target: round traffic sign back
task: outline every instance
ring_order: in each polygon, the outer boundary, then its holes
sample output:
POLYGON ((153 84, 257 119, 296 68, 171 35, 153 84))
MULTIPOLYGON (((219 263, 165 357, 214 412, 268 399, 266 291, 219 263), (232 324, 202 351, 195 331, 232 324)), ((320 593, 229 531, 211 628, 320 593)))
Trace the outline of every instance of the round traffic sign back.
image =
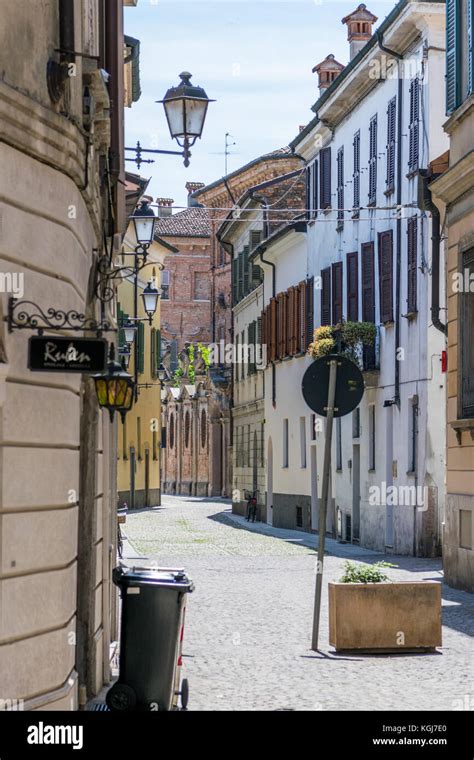
POLYGON ((364 391, 364 381, 362 373, 357 365, 347 357, 333 354, 329 354, 314 361, 305 372, 302 383, 302 391, 305 401, 312 410, 321 416, 327 417, 330 361, 337 360, 336 391, 334 417, 342 417, 353 411, 361 401, 364 391))

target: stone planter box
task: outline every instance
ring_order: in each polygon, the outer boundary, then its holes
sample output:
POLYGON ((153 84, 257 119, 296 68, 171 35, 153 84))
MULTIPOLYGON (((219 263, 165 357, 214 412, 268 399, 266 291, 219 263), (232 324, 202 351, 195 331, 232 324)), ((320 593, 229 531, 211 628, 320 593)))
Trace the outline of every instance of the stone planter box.
POLYGON ((442 645, 441 604, 441 584, 437 582, 396 582, 394 583, 329 583, 329 642, 337 650, 354 650, 371 652, 432 651, 442 645))

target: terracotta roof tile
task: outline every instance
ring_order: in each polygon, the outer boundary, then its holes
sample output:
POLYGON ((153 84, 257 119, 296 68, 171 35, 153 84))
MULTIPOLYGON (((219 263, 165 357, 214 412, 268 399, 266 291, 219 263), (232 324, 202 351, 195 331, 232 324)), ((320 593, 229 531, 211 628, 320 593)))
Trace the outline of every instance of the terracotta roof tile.
POLYGON ((180 236, 191 237, 210 237, 211 231, 208 212, 204 209, 196 208, 189 208, 170 216, 158 219, 155 228, 155 233, 160 237, 168 237, 180 236))

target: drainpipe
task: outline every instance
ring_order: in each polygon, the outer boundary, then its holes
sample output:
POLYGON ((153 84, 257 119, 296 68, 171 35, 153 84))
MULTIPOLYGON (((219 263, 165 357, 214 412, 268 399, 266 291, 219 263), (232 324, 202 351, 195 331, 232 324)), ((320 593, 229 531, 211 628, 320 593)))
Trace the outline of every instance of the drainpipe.
MULTIPOLYGON (((396 315, 395 330, 395 348, 394 357, 395 363, 394 372, 395 376, 394 391, 394 400, 398 408, 400 408, 400 370, 399 361, 397 355, 400 342, 400 329, 401 325, 400 321, 401 279, 401 243, 402 235, 401 222, 402 222, 400 213, 398 213, 396 223, 396 300, 395 311, 396 315)), ((376 31, 376 35, 379 48, 388 55, 394 57, 399 62, 398 69, 398 113, 397 136, 398 147, 397 154, 397 183, 396 204, 401 209, 402 197, 402 134, 403 112, 403 79, 400 75, 400 63, 403 59, 402 55, 384 46, 383 41, 383 36, 380 31, 376 31)))
MULTIPOLYGON (((260 202, 263 212, 264 228, 264 237, 268 237, 269 231, 268 209, 269 207, 268 199, 264 196, 260 195, 252 194, 252 198, 259 202, 260 202)), ((264 259, 263 254, 264 250, 260 255, 260 260, 272 268, 272 297, 275 297, 276 293, 276 267, 274 263, 264 259)), ((271 365, 272 369, 272 404, 275 409, 276 406, 276 369, 275 364, 273 361, 271 365)))
POLYGON ((440 285, 440 213, 438 208, 433 201, 432 194, 428 183, 440 175, 429 176, 426 171, 421 173, 421 180, 424 184, 423 201, 423 208, 431 213, 432 219, 432 237, 431 235, 432 247, 431 312, 432 322, 434 327, 445 335, 447 335, 447 325, 441 322, 440 317, 440 299, 439 295, 440 285))

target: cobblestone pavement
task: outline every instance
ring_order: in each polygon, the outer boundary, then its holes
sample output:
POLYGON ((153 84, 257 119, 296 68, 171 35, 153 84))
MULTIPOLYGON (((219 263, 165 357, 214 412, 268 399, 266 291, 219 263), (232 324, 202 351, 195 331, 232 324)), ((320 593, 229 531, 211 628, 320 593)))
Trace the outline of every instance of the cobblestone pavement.
MULTIPOLYGON (((319 653, 310 650, 313 600, 316 537, 296 531, 281 530, 257 523, 253 525, 232 514, 228 502, 164 496, 162 507, 130 513, 125 527, 127 562, 144 555, 164 566, 184 566, 197 586, 188 600, 183 669, 190 682, 190 710, 456 710, 474 710, 474 595, 443 586, 443 648, 438 653, 394 655, 337 655, 328 644, 327 583, 324 587, 319 653)), ((328 540, 324 580, 339 580, 345 559, 374 562, 381 556, 361 548, 328 540)), ((392 580, 442 579, 441 561, 398 557, 390 559, 400 567, 389 571, 392 580)))

